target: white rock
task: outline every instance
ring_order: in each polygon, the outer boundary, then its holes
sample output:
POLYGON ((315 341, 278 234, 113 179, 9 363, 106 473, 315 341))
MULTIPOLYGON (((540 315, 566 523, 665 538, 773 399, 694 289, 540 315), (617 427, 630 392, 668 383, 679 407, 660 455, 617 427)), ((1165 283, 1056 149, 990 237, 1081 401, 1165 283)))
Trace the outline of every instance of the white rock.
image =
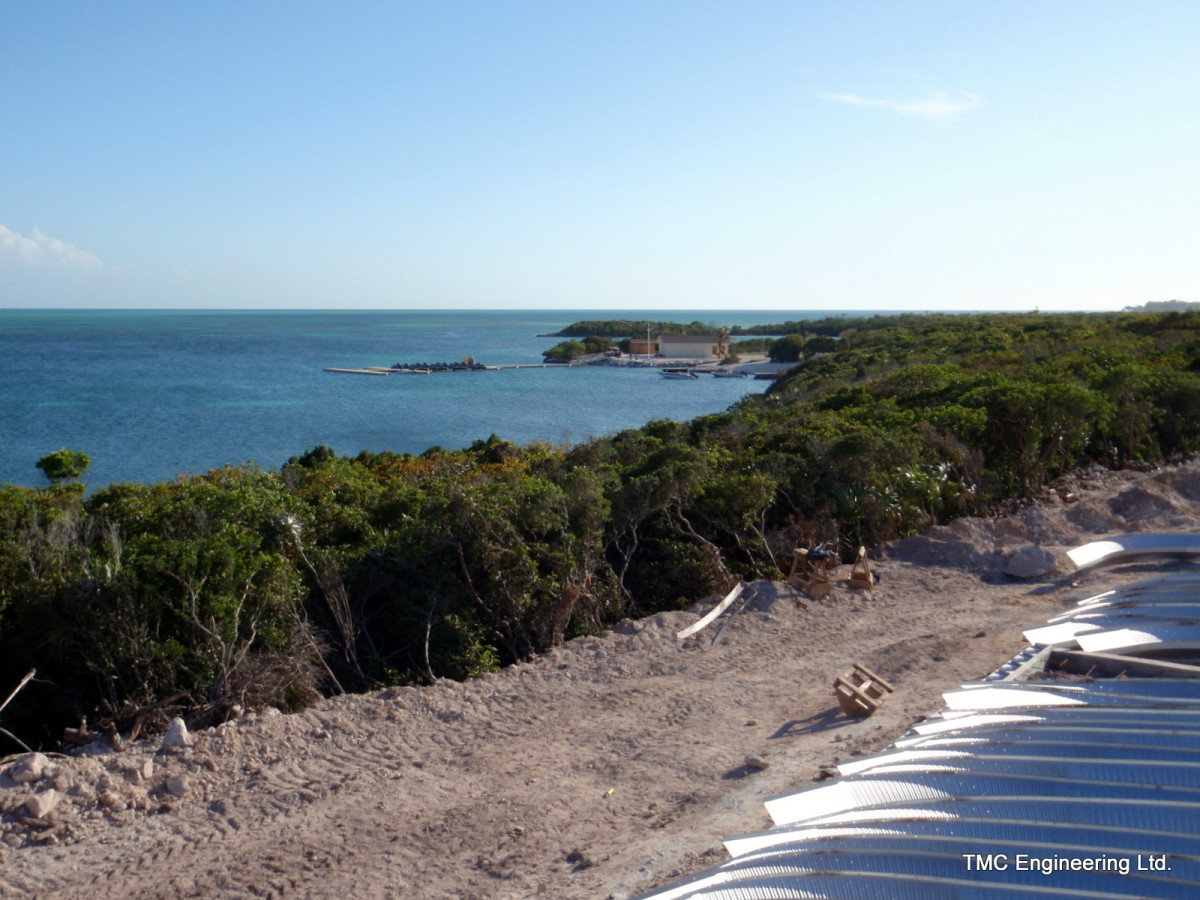
POLYGON ((769 767, 769 762, 762 757, 754 755, 748 755, 744 757, 744 762, 747 767, 758 770, 762 770, 769 767))
POLYGON ((182 773, 168 777, 166 781, 166 785, 169 791, 173 794, 180 797, 185 796, 190 786, 188 773, 182 773))
POLYGON ((31 783, 39 780, 45 776, 51 765, 49 758, 43 754, 35 752, 21 755, 10 769, 9 774, 13 781, 17 783, 31 783))
POLYGON ((182 718, 176 717, 170 723, 162 741, 162 748, 185 748, 191 746, 193 741, 182 718))
POLYGON ((58 804, 64 796, 58 791, 51 789, 35 794, 24 804, 26 809, 33 818, 43 818, 51 812, 58 804))
POLYGON ((1033 545, 1027 545, 1020 548, 1010 556, 1005 569, 1005 574, 1021 578, 1035 578, 1046 574, 1055 568, 1056 562, 1052 553, 1044 548, 1033 545))

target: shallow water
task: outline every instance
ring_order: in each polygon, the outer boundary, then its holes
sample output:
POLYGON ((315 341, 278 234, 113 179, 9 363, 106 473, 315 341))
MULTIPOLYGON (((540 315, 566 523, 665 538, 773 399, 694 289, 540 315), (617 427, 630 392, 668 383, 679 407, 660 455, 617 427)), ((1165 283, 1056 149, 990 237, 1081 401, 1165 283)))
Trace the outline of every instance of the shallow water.
MULTIPOLYGON (((661 418, 681 420, 726 409, 746 393, 762 391, 768 383, 751 379, 666 380, 646 368, 578 367, 380 377, 327 373, 323 367, 387 366, 399 362, 450 362, 473 356, 483 364, 535 363, 559 339, 538 337, 580 319, 633 318, 626 312, 571 311, 339 312, 261 311, 0 311, 0 481, 33 486, 45 484, 36 459, 63 446, 89 453, 93 463, 85 480, 94 487, 118 481, 154 481, 248 460, 270 469, 322 442, 344 455, 364 450, 420 453, 434 444, 456 449, 493 433, 513 441, 577 442, 661 418)), ((649 311, 640 314, 656 320, 742 325, 821 316, 827 313, 649 311)))

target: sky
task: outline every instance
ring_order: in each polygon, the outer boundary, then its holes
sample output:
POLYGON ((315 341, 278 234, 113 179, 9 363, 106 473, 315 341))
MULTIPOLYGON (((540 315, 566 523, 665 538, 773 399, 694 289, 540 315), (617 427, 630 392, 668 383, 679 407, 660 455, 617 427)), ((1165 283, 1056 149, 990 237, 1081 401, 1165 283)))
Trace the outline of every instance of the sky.
POLYGON ((499 0, 178 2, 6 3, 0 32, 0 308, 722 309, 1114 310, 1152 300, 1199 300, 1200 4, 1193 0, 944 2, 499 0))

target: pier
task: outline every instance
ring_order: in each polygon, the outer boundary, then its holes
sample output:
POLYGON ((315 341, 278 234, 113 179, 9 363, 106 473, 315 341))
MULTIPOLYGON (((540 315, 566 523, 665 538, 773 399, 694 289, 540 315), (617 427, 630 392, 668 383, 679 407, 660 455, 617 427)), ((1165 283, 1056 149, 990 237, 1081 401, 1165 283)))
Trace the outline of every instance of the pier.
POLYGON ((508 369, 541 368, 563 368, 565 364, 557 363, 530 363, 526 364, 478 365, 468 367, 433 366, 429 367, 377 367, 373 366, 358 368, 324 367, 323 371, 338 373, 385 376, 394 374, 405 375, 426 375, 453 372, 496 371, 508 369))

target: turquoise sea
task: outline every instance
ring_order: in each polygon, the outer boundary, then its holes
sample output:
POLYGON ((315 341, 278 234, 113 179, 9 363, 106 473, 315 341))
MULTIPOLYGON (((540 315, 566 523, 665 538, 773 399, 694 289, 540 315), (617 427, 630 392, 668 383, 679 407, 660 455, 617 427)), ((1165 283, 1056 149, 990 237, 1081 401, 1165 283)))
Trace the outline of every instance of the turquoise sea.
POLYGON ((662 418, 681 420, 726 409, 747 392, 764 390, 767 382, 744 379, 666 380, 651 370, 602 367, 541 368, 418 376, 375 377, 324 372, 324 367, 388 366, 397 362, 450 362, 472 355, 483 364, 534 363, 559 339, 538 337, 584 319, 628 318, 743 325, 825 316, 829 312, 614 311, 56 311, 0 310, 0 482, 36 486, 46 483, 35 463, 40 456, 63 447, 88 452, 93 462, 85 480, 93 487, 119 481, 149 482, 251 460, 268 470, 321 443, 349 456, 363 449, 419 453, 434 445, 457 449, 492 433, 513 441, 576 442, 662 418))

